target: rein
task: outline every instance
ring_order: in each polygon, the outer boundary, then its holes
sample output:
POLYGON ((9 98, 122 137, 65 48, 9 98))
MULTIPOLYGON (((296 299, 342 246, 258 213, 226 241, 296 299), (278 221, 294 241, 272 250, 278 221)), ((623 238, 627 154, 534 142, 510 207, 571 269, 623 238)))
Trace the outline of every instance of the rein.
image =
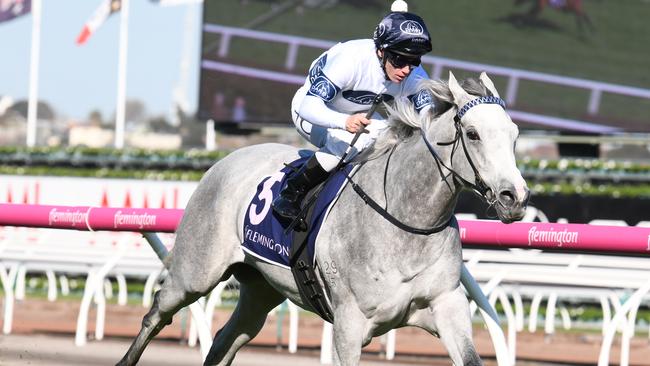
POLYGON ((456 133, 455 138, 451 141, 438 143, 439 146, 444 146, 453 145, 450 160, 453 165, 453 157, 458 145, 458 141, 460 140, 466 158, 475 176, 474 184, 465 179, 452 168, 446 165, 435 151, 426 137, 424 130, 420 129, 421 135, 428 149, 436 161, 439 170, 445 182, 447 176, 443 175, 440 165, 444 167, 457 179, 464 185, 469 187, 485 199, 488 204, 493 205, 496 199, 491 200, 486 196, 489 189, 482 178, 470 155, 463 137, 461 119, 471 108, 481 104, 498 104, 505 110, 506 106, 505 101, 498 97, 492 96, 483 96, 474 99, 459 108, 454 118, 454 125, 456 129, 456 133))
MULTIPOLYGON (((453 164, 453 157, 457 149, 460 142, 467 160, 474 173, 475 179, 474 183, 469 182, 453 169, 445 164, 429 142, 423 129, 420 129, 421 136, 427 148, 434 159, 438 169, 442 178, 448 186, 447 178, 450 174, 464 185, 469 187, 485 199, 490 205, 495 203, 496 199, 491 201, 487 197, 488 188, 471 158, 462 133, 461 119, 468 110, 477 105, 482 104, 497 104, 505 109, 505 102, 500 98, 492 96, 484 96, 472 100, 459 109, 454 117, 454 124, 456 131, 454 139, 448 142, 439 142, 438 146, 452 146, 452 151, 450 159, 453 164), (443 174, 441 166, 451 172, 447 175, 443 174)), ((417 228, 404 223, 392 215, 368 195, 359 185, 354 182, 350 176, 346 176, 355 192, 362 198, 364 202, 388 221, 402 230, 411 233, 421 235, 430 235, 441 231, 447 227, 454 217, 453 214, 448 221, 443 224, 429 228, 417 228)), ((384 174, 386 175, 390 158, 389 156, 384 174)))
POLYGON ((364 201, 368 205, 388 221, 402 230, 411 233, 419 235, 430 235, 441 231, 447 227, 452 220, 453 216, 443 224, 435 227, 424 229, 411 226, 402 222, 387 211, 376 202, 357 184, 348 175, 348 179, 354 190, 364 201))

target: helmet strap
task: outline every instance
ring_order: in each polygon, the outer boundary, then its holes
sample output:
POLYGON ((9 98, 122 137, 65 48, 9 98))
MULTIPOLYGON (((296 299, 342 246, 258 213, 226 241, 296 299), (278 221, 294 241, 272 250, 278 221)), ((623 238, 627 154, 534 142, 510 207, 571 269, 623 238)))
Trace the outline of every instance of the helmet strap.
POLYGON ((380 50, 382 54, 382 56, 377 56, 380 62, 382 70, 384 73, 385 78, 386 80, 390 80, 386 70, 387 54, 386 50, 384 48, 380 48, 377 50, 380 50))

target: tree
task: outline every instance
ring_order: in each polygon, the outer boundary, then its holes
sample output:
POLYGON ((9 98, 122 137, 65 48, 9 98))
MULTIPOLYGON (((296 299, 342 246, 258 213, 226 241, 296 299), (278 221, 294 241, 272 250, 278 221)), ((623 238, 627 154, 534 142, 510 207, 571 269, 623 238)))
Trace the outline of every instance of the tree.
POLYGON ((132 99, 126 101, 125 110, 125 117, 126 121, 133 122, 144 122, 147 114, 145 104, 140 100, 132 99))
POLYGON ((155 132, 164 133, 178 133, 178 127, 172 126, 164 115, 159 115, 161 116, 156 116, 149 118, 148 123, 149 129, 155 132))
POLYGON ((181 135, 183 148, 200 148, 205 146, 205 123, 198 120, 191 115, 186 114, 178 107, 176 111, 180 121, 179 132, 181 135))
MULTIPOLYGON (((56 119, 56 114, 53 108, 47 102, 43 101, 39 101, 37 105, 37 119, 48 120, 52 120, 56 119)), ((21 100, 12 105, 8 110, 16 112, 26 119, 28 112, 28 101, 24 100, 21 100)))
MULTIPOLYGON (((130 99, 126 101, 125 108, 125 121, 127 128, 132 129, 136 129, 140 125, 144 125, 146 122, 147 113, 145 104, 140 100, 134 99, 130 99)), ((116 118, 114 113, 111 119, 112 122, 115 122, 116 118)))
POLYGON ((91 125, 96 126, 100 126, 104 125, 103 117, 100 110, 95 109, 90 112, 87 118, 88 121, 91 125))

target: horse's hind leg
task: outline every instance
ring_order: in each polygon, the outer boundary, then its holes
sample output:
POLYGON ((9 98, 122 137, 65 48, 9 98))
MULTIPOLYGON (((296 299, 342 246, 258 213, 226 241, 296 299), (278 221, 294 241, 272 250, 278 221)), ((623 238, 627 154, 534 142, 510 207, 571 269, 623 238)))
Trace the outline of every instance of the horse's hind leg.
POLYGON ((117 365, 135 365, 138 361, 147 345, 154 336, 165 326, 171 323, 172 317, 181 308, 190 304, 197 300, 203 294, 197 293, 188 293, 180 286, 174 282, 174 278, 171 276, 164 281, 161 289, 155 295, 153 303, 150 310, 143 318, 141 329, 139 333, 127 352, 117 365))
POLYGON ((261 329, 265 322, 268 312, 284 301, 285 297, 272 288, 258 271, 249 266, 242 266, 234 273, 240 284, 240 293, 238 303, 231 317, 221 330, 217 332, 211 348, 203 365, 230 365, 238 350, 256 336, 261 329))
POLYGON ((416 326, 426 330, 431 334, 439 336, 455 366, 463 365, 472 366, 483 365, 475 348, 472 337, 472 327, 468 302, 460 287, 454 290, 441 295, 432 302, 429 307, 418 311, 409 319, 408 324, 416 326))

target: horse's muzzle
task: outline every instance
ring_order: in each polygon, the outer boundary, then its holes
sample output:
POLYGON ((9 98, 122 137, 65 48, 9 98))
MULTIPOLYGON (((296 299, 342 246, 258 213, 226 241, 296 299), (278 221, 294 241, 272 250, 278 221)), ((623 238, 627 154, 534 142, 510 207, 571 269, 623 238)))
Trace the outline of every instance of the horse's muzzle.
POLYGON ((530 192, 528 188, 524 186, 523 190, 517 190, 510 188, 503 188, 499 190, 496 199, 496 209, 499 219, 504 223, 509 223, 520 220, 525 216, 526 208, 530 198, 530 192))

